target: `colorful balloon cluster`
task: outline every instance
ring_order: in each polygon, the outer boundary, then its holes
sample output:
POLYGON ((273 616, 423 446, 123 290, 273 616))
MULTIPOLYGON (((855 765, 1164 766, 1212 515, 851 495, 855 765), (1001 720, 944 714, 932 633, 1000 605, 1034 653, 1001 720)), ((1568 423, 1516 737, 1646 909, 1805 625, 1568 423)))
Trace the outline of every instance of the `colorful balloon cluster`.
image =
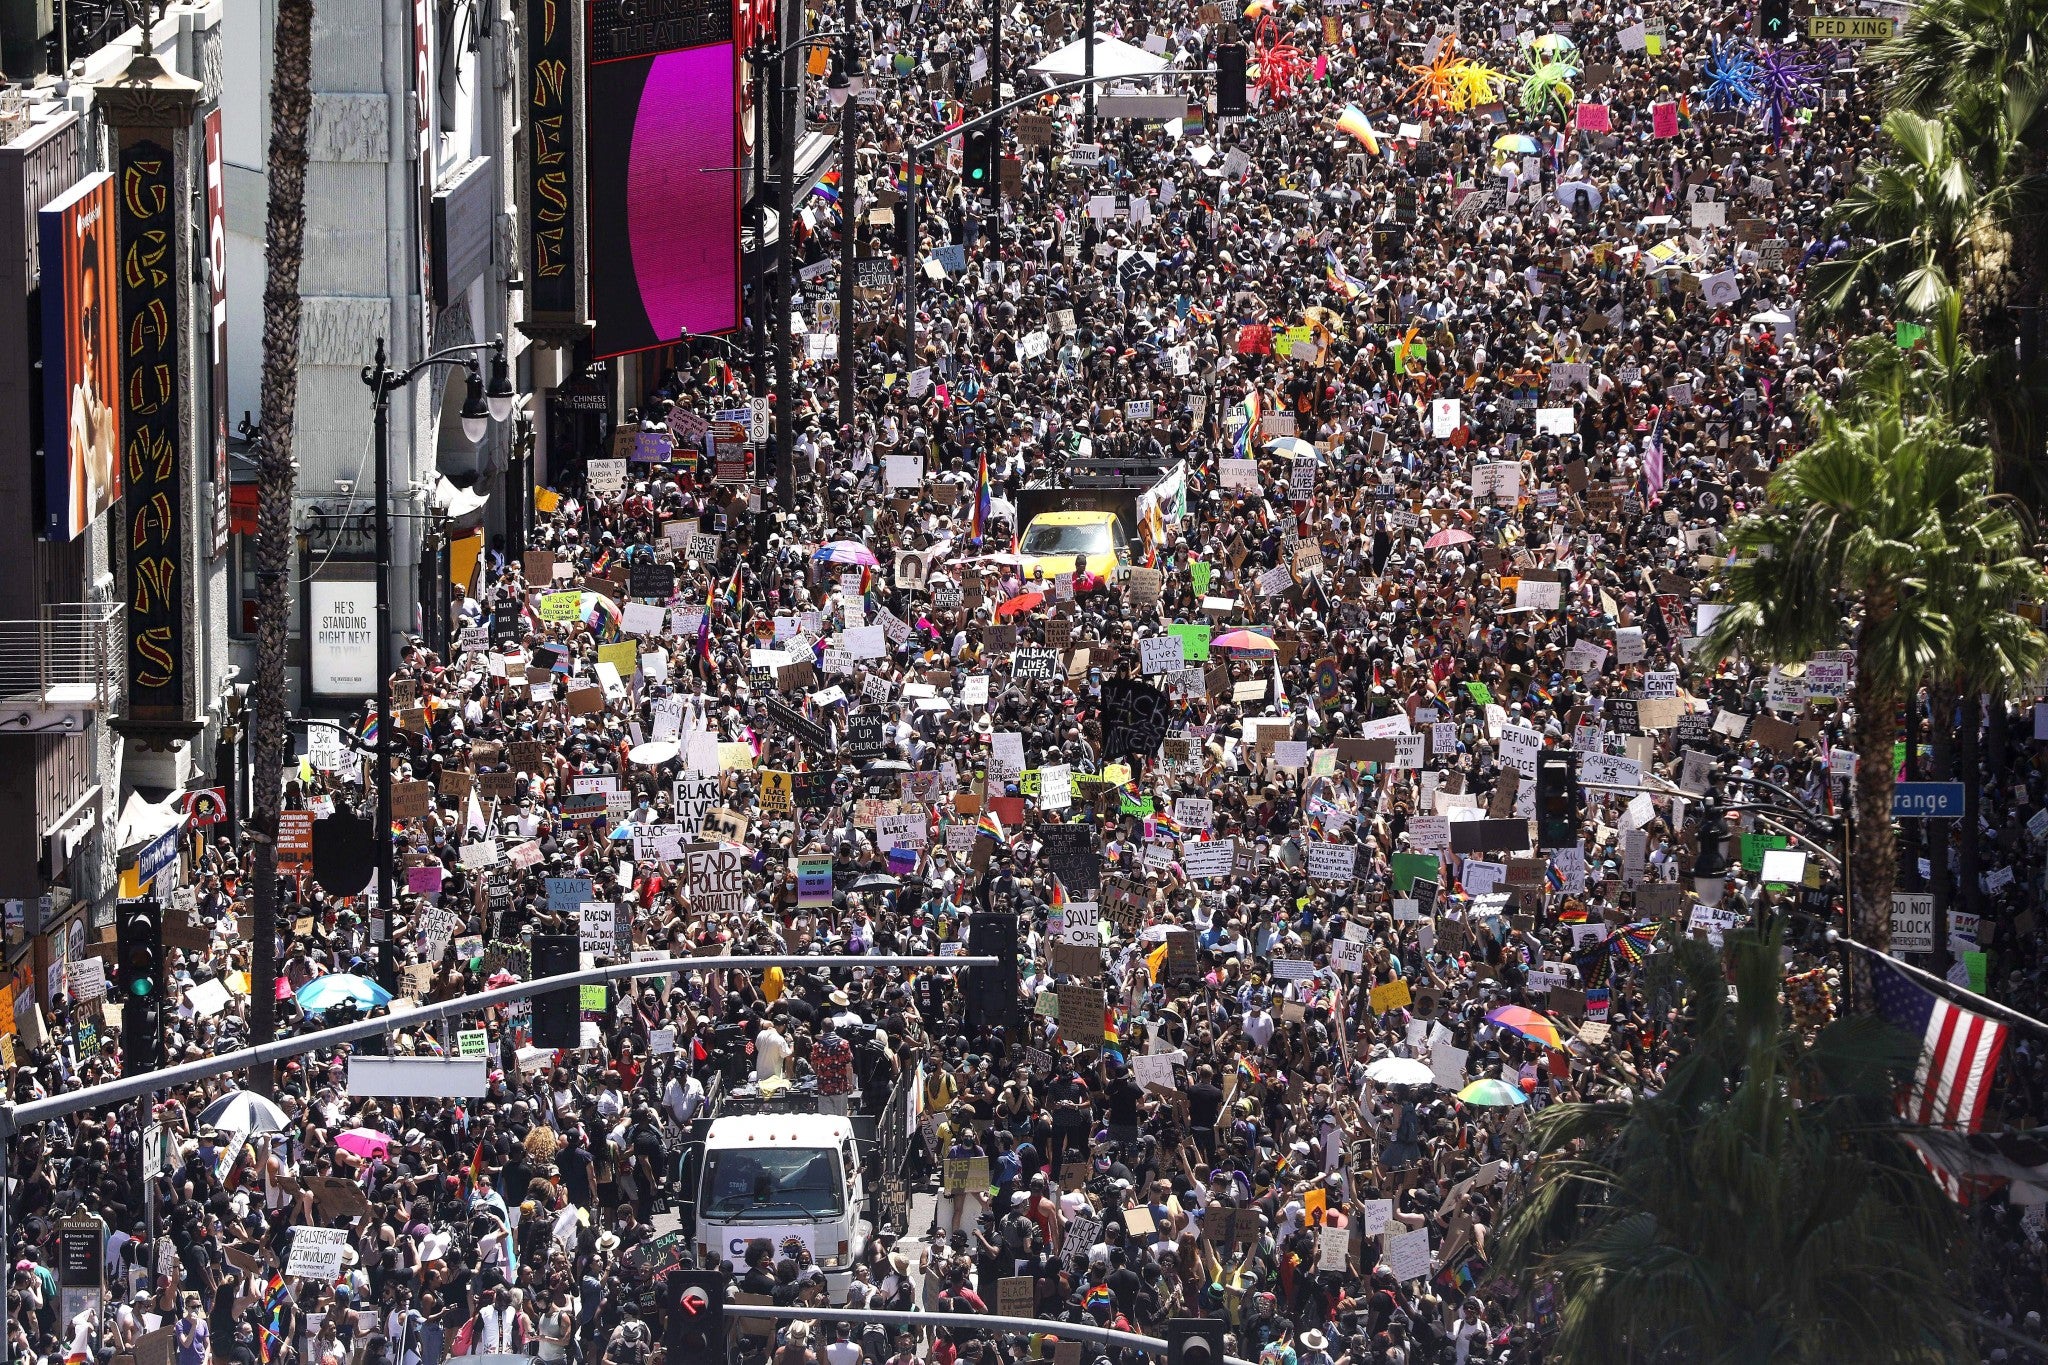
POLYGON ((1256 70, 1256 82, 1275 103, 1284 102, 1296 82, 1307 76, 1309 68, 1299 49, 1286 40, 1272 15, 1266 14, 1259 18, 1254 33, 1256 70))
POLYGON ((1421 109, 1460 112, 1497 101, 1509 83, 1509 78, 1496 70, 1456 55, 1456 35, 1444 34, 1434 56, 1423 67, 1402 63, 1403 68, 1419 77, 1403 94, 1403 99, 1421 109))
POLYGON ((1702 101, 1708 109, 1724 113, 1761 108, 1774 146, 1782 142, 1785 123, 1797 110, 1817 104, 1819 79, 1827 67, 1826 60, 1815 61, 1790 48, 1758 46, 1740 40, 1716 44, 1702 66, 1702 101))
POLYGON ((1761 95, 1758 85, 1760 69, 1745 42, 1717 42, 1702 67, 1706 85, 1702 98, 1705 107, 1716 112, 1732 112, 1742 108, 1753 108, 1760 102, 1761 95))

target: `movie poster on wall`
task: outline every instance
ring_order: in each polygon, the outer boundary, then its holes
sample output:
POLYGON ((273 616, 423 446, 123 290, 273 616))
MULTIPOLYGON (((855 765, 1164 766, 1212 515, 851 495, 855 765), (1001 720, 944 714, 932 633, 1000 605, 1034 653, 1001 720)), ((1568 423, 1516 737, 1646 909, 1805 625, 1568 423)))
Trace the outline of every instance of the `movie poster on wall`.
POLYGON ((118 292, 114 176, 104 171, 90 176, 40 211, 45 402, 43 538, 65 542, 78 536, 122 496, 122 438, 118 292))

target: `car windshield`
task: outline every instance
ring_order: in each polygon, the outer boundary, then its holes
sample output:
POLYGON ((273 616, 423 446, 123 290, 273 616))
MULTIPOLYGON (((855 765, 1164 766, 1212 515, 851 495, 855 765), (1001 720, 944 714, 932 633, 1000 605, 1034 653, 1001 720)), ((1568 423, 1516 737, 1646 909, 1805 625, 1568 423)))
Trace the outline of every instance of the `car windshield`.
POLYGON ((831 1148, 736 1148, 711 1152, 704 1177, 702 1215, 724 1221, 776 1221, 799 1217, 809 1219, 835 1219, 843 1208, 843 1191, 836 1155, 831 1148))
POLYGON ((1076 525, 1050 525, 1040 522, 1029 527, 1020 546, 1022 554, 1094 554, 1111 552, 1112 547, 1109 526, 1104 523, 1076 525))

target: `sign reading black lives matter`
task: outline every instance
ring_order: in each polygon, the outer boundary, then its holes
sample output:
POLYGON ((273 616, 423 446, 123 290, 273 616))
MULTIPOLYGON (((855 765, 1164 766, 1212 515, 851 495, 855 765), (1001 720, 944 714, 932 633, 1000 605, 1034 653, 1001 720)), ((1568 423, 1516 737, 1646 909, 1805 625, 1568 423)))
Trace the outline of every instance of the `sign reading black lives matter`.
POLYGON ((1108 679, 1102 683, 1102 721, 1105 754, 1112 759, 1129 756, 1150 757, 1157 755, 1164 741, 1171 716, 1171 707, 1165 693, 1135 679, 1108 679))
POLYGON ((715 775, 694 773, 681 774, 674 783, 674 822, 686 837, 695 837, 702 830, 705 817, 720 797, 720 779, 715 775))
POLYGON ((1050 650, 1024 649, 1018 651, 1012 660, 1012 678, 1017 681, 1055 681, 1061 673, 1059 656, 1050 650))

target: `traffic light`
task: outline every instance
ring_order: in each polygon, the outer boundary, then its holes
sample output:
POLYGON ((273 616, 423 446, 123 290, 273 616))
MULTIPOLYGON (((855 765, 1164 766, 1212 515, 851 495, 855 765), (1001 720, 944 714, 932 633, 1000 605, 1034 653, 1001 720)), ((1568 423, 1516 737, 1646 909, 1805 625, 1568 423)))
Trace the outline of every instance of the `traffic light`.
POLYGON ((728 1276, 715 1270, 674 1269, 665 1273, 661 1300, 667 1365, 725 1365, 727 1336, 724 1314, 728 1276))
POLYGON ((1763 38, 1772 41, 1781 40, 1791 32, 1790 0, 1759 0, 1758 21, 1758 31, 1763 38))
POLYGON ((1538 848, 1557 849, 1576 847, 1579 835, 1579 813, 1577 801, 1576 756, 1570 753, 1546 752, 1538 756, 1535 804, 1538 826, 1538 848))
POLYGON ((1242 44, 1219 45, 1216 50, 1217 88, 1216 112, 1220 115, 1243 115, 1248 113, 1247 86, 1247 51, 1242 44))
POLYGON ((133 1075, 162 1067, 165 982, 161 903, 151 899, 120 902, 117 914, 117 987, 122 1003, 122 1046, 124 1074, 133 1075))
POLYGON ((1726 876, 1728 864, 1724 851, 1725 829, 1725 812, 1716 800, 1709 799, 1702 805, 1700 819, 1699 850, 1693 869, 1695 879, 1716 879, 1726 876))
POLYGON ((993 181, 995 174, 995 151, 994 140, 989 132, 983 130, 968 133, 965 138, 964 169, 965 184, 971 189, 986 189, 993 181))
POLYGON ((967 955, 997 957, 999 966, 969 968, 964 994, 970 1028, 975 1033, 1002 1026, 1013 1045, 1019 1037, 1021 1021, 1017 986, 1021 978, 1018 960, 1018 917, 1011 913, 979 910, 970 916, 967 955))
MULTIPOLYGON (((532 1009, 532 1041, 534 1046, 555 1049, 576 1049, 580 1044, 580 1020, 579 997, 575 987, 541 993, 534 997, 532 1009)), ((534 974, 536 979, 565 974, 576 970, 580 964, 580 944, 577 936, 562 934, 535 935, 533 943, 534 974)))
POLYGON ((1174 1318, 1167 1321, 1164 1328, 1164 1337, 1167 1343, 1167 1365, 1225 1365, 1224 1324, 1220 1318, 1174 1318))

